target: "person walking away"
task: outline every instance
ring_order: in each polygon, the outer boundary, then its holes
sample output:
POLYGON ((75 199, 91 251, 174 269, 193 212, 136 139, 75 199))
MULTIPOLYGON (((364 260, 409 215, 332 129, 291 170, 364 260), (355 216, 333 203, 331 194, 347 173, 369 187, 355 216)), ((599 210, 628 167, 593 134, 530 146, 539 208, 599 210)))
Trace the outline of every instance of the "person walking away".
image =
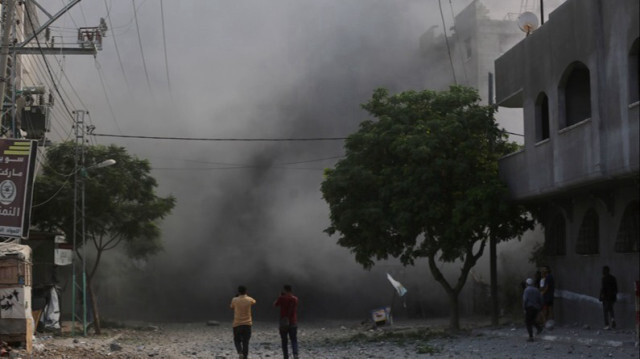
POLYGON ((542 310, 544 319, 545 325, 548 329, 552 329, 554 325, 553 305, 554 301, 555 280, 552 274, 549 266, 543 266, 541 270, 542 274, 541 287, 540 292, 541 290, 544 305, 542 310))
POLYGON ((602 271, 602 275, 601 288, 599 298, 602 303, 603 308, 604 320, 605 325, 604 330, 608 330, 611 328, 615 329, 616 325, 613 306, 616 301, 618 289, 617 288, 617 281, 615 277, 611 275, 609 266, 603 266, 602 271))
POLYGON ((252 321, 252 306, 256 304, 256 300, 247 295, 247 291, 246 287, 242 285, 238 287, 238 294, 231 301, 230 308, 234 310, 233 328, 234 344, 240 359, 248 359, 248 346, 251 335, 252 321))
POLYGON ((523 307, 525 314, 525 322, 528 334, 528 341, 533 342, 533 326, 535 326, 537 330, 536 334, 540 334, 543 328, 536 320, 539 312, 543 306, 543 299, 541 293, 535 286, 534 280, 530 278, 527 278, 526 283, 527 286, 524 291, 523 296, 523 307))
POLYGON ((298 359, 297 325, 297 318, 298 298, 293 294, 291 285, 283 285, 283 291, 274 303, 274 307, 280 307, 279 324, 279 331, 281 339, 283 355, 284 359, 288 359, 288 339, 290 340, 293 357, 294 359, 298 359))

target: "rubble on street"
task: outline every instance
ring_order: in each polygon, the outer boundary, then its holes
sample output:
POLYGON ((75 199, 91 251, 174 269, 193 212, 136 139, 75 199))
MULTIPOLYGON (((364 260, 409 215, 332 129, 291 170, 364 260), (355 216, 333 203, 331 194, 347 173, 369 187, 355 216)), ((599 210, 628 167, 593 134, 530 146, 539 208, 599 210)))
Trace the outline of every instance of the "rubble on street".
MULTIPOLYGON (((534 357, 538 359, 563 357, 568 358, 606 357, 617 358, 639 358, 638 349, 634 330, 616 330, 604 331, 579 325, 559 326, 552 331, 544 331, 531 342, 526 341, 527 335, 523 323, 505 324, 498 327, 490 327, 480 323, 462 323, 464 330, 454 334, 448 332, 446 320, 412 321, 400 321, 393 325, 375 329, 357 322, 339 321, 321 321, 301 324, 299 329, 300 357, 318 359, 369 358, 527 358, 534 357)), ((5 357, 18 358, 68 359, 101 358, 153 358, 174 359, 187 358, 218 359, 237 358, 233 345, 230 323, 222 322, 215 326, 203 322, 160 324, 118 329, 105 329, 103 335, 71 338, 68 334, 56 335, 41 335, 34 340, 32 357, 20 349, 13 348, 5 357)), ((281 356, 277 323, 258 322, 254 324, 250 347, 249 358, 277 358, 281 356)))

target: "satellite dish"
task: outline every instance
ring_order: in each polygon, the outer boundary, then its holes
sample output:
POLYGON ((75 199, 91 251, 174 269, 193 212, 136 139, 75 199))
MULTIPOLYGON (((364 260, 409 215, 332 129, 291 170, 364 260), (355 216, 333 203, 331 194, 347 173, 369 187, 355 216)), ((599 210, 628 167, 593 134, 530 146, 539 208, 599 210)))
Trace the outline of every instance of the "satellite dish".
POLYGON ((528 11, 519 15, 517 20, 518 26, 522 31, 528 34, 532 32, 538 28, 539 22, 537 16, 533 13, 528 11))

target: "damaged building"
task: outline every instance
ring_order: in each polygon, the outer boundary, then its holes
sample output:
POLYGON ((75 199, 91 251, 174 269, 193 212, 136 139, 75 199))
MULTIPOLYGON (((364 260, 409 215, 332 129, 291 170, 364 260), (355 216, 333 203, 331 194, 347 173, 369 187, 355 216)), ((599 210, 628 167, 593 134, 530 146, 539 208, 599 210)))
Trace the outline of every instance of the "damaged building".
POLYGON ((549 15, 549 20, 495 61, 496 77, 496 99, 499 106, 523 109, 525 142, 522 150, 503 158, 500 163, 501 175, 508 184, 513 199, 538 209, 539 218, 544 227, 544 245, 539 253, 542 262, 551 266, 556 280, 555 317, 561 324, 582 323, 598 326, 603 322, 599 293, 603 266, 608 265, 618 282, 619 292, 615 307, 617 324, 622 327, 633 328, 635 320, 635 287, 639 273, 639 126, 639 81, 638 62, 639 34, 639 1, 568 0, 549 15))

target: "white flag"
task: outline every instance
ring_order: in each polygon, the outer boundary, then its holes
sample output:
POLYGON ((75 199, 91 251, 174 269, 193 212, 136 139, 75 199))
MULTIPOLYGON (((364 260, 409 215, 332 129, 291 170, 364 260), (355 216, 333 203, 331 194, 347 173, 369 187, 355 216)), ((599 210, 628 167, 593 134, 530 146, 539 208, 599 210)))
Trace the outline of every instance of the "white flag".
POLYGON ((390 282, 394 288, 395 288, 398 293, 399 296, 402 296, 406 294, 407 293, 407 289, 399 282, 393 279, 390 274, 387 273, 387 277, 390 282))

